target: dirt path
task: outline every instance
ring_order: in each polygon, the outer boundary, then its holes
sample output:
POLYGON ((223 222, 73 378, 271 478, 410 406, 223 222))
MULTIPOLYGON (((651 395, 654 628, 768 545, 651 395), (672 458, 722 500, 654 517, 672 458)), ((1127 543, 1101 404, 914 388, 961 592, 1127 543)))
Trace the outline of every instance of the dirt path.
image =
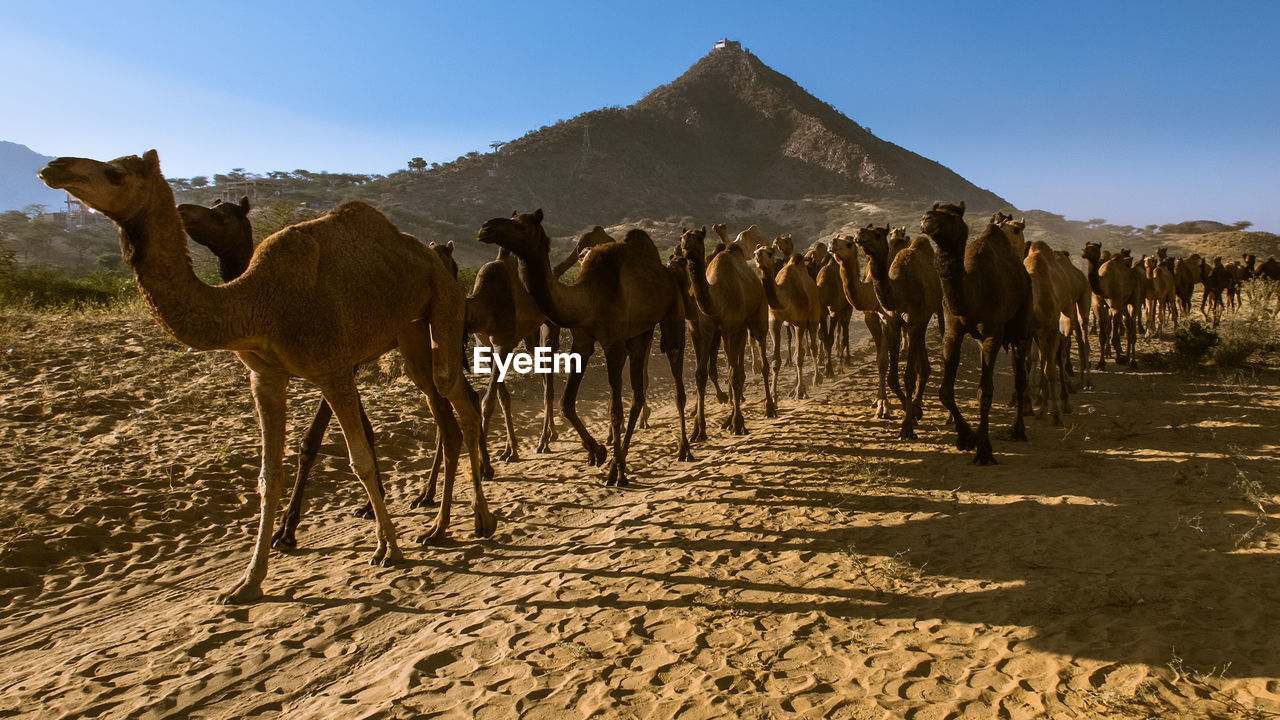
MULTIPOLYGON (((993 413, 998 467, 976 468, 953 447, 932 389, 919 442, 896 442, 896 423, 872 418, 874 370, 863 351, 855 368, 800 403, 783 398, 779 419, 763 421, 758 385, 749 386, 748 437, 727 437, 717 428, 725 407, 710 403, 711 441, 695 446, 696 463, 675 463, 674 417, 664 363, 652 362, 654 421, 632 446, 633 487, 606 489, 563 422, 553 456, 532 454, 537 383, 516 383, 526 461, 499 467, 486 492, 502 523, 491 541, 470 538, 469 485, 461 482, 452 542, 423 549, 408 542, 430 518, 405 506, 429 472, 430 418, 403 381, 374 383, 367 392, 407 563, 394 569, 371 568, 372 523, 352 517, 360 491, 340 456, 321 460, 297 553, 273 555, 263 603, 230 609, 212 605, 213 595, 243 570, 255 515, 256 430, 243 376, 229 355, 183 353, 145 319, 14 317, 1 334, 0 435, 0 608, 0 717, 257 717, 836 717, 1267 717, 1280 713, 1280 565, 1277 371, 1235 377, 1122 370, 1099 374, 1062 429, 1032 420, 1025 445, 1002 439, 1012 411, 1001 406, 993 413)), ((596 369, 582 396, 595 429, 603 427, 603 372, 596 369)), ((295 435, 311 410, 311 399, 292 404, 295 435)), ((959 395, 966 413, 976 405, 968 374, 959 395)))

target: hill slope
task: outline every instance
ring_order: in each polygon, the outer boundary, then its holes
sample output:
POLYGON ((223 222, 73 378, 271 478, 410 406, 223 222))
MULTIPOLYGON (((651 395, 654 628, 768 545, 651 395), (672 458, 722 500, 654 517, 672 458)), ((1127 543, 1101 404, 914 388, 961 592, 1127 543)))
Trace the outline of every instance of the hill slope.
POLYGON ((46 210, 57 210, 65 198, 65 193, 50 189, 37 179, 34 173, 54 158, 37 153, 24 145, 6 141, 0 141, 0 211, 21 210, 28 205, 39 204, 46 206, 46 210))

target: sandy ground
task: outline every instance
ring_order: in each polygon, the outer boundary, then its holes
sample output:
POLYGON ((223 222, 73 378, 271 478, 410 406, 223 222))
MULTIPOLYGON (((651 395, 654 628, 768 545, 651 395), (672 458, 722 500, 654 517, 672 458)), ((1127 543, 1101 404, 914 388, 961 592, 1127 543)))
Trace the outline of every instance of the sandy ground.
MULTIPOLYGON (((727 437, 717 427, 725 409, 711 401, 711 441, 695 445, 696 462, 676 462, 672 395, 664 362, 653 361, 655 421, 633 444, 631 488, 606 489, 565 424, 551 456, 532 454, 537 382, 515 383, 525 461, 502 465, 486 490, 501 526, 489 541, 471 538, 470 483, 460 481, 451 542, 423 549, 409 540, 429 523, 431 511, 406 508, 428 474, 433 427, 424 405, 404 380, 373 377, 363 382, 406 563, 390 570, 370 566, 373 523, 351 515, 363 499, 333 433, 317 470, 297 552, 273 554, 263 601, 246 607, 216 607, 212 598, 242 572, 256 519, 257 434, 244 373, 229 354, 184 352, 147 318, 115 315, 56 317, 8 313, 0 326, 0 716, 43 718, 775 717, 888 718, 1274 717, 1280 714, 1279 372, 1273 364, 1239 374, 1118 369, 1096 375, 1097 390, 1079 394, 1063 428, 1032 419, 1029 444, 1004 440, 1012 411, 1000 403, 993 413, 998 467, 978 468, 956 449, 935 399, 936 373, 919 442, 895 441, 897 423, 872 416, 874 369, 864 348, 853 367, 800 402, 783 398, 780 419, 763 421, 758 380, 749 389, 747 437, 727 437)), ((597 368, 581 399, 595 428, 603 428, 603 371, 597 368)), ((291 438, 306 425, 316 394, 298 383, 292 405, 291 438)), ((967 414, 975 410, 971 353, 959 395, 967 414)), ((1009 397, 1003 362, 996 396, 1009 397)))

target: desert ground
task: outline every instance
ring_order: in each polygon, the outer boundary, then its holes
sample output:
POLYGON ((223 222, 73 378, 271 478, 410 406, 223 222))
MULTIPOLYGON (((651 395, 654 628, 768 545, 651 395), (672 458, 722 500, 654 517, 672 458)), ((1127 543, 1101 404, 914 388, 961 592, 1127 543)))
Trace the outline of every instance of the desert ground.
MULTIPOLYGON (((491 540, 471 537, 470 484, 460 477, 450 542, 425 548, 411 542, 435 512, 407 507, 429 474, 434 428, 424 402, 388 359, 361 380, 406 562, 393 568, 370 567, 374 522, 352 516, 365 498, 347 466, 336 426, 327 440, 295 551, 273 553, 261 603, 215 606, 214 595, 243 571, 256 521, 257 429, 244 371, 231 354, 189 352, 136 310, 61 314, 5 311, 0 333, 0 716, 31 718, 1061 718, 1280 718, 1280 359, 1266 355, 1245 370, 1169 370, 1157 362, 1169 343, 1141 340, 1139 368, 1109 365, 1058 428, 1033 418, 1027 444, 1004 439, 1014 411, 999 401, 992 413, 997 466, 976 467, 957 449, 937 400, 937 354, 919 441, 896 441, 897 421, 874 418, 875 366, 866 344, 856 347, 854 364, 798 402, 782 396, 779 419, 764 420, 759 378, 748 382, 748 437, 730 437, 717 428, 726 408, 709 397, 709 441, 694 445, 695 463, 675 462, 675 411, 665 362, 651 362, 653 420, 633 442, 630 488, 606 488, 563 419, 553 455, 533 454, 540 386, 533 378, 514 383, 524 461, 500 464, 485 490, 501 524, 491 540)), ((594 432, 604 433, 606 383, 596 357, 579 402, 594 432)), ((290 430, 294 443, 315 408, 315 390, 294 383, 290 430)), ((966 414, 976 413, 974 347, 968 347, 958 395, 966 414)), ((996 397, 1009 397, 1008 363, 1002 358, 996 397)), ((789 390, 795 369, 787 367, 778 386, 789 390)))

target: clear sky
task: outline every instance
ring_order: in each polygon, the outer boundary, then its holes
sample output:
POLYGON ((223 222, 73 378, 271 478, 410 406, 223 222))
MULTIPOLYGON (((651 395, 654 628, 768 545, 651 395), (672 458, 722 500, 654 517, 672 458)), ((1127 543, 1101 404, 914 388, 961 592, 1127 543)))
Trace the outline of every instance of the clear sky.
POLYGON ((682 73, 724 36, 740 41, 764 62, 883 138, 935 160, 1024 208, 1137 225, 1193 219, 1252 220, 1257 228, 1280 233, 1280 51, 1275 50, 1280 2, 1061 2, 751 2, 418 2, 111 2, 0 2, 0 63, 6 77, 0 92, 0 139, 25 144, 42 154, 109 158, 157 147, 168 176, 208 175, 233 168, 384 173, 400 169, 413 155, 440 162, 598 107, 630 104, 682 73))

